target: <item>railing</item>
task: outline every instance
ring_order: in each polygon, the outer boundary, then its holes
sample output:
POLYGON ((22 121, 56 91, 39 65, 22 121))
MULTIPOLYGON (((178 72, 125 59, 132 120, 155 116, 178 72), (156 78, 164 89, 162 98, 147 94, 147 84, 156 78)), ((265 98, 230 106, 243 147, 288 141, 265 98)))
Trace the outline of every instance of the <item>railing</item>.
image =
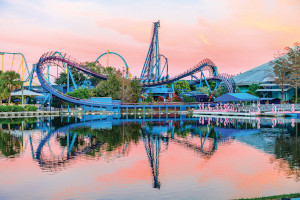
MULTIPOLYGON (((278 112, 285 111, 291 111, 293 107, 293 104, 274 104, 275 107, 274 108, 277 112, 280 111, 278 112)), ((260 110, 265 112, 272 111, 273 109, 273 104, 261 104, 260 106, 260 110)), ((300 104, 294 104, 294 110, 296 111, 300 111, 300 104)))

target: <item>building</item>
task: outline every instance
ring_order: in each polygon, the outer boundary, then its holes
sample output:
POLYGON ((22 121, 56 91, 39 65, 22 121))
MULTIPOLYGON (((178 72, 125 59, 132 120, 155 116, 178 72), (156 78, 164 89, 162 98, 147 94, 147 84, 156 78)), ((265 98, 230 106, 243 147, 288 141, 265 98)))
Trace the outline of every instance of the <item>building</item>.
MULTIPOLYGON (((270 61, 266 63, 247 71, 233 77, 237 87, 238 86, 239 87, 241 92, 244 93, 248 91, 251 84, 257 84, 261 87, 256 91, 261 93, 264 99, 265 98, 282 99, 281 88, 274 83, 274 78, 275 76, 273 72, 273 66, 272 62, 274 61, 270 61)), ((284 89, 284 96, 283 100, 288 101, 294 96, 295 92, 294 88, 292 88, 288 85, 286 85, 284 89)))

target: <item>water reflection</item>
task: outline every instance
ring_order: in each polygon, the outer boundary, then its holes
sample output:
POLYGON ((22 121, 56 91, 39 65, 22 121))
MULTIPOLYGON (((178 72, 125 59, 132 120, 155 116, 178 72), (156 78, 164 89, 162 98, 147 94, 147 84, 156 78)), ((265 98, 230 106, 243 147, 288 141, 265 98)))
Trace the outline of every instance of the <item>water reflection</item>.
POLYGON ((41 169, 47 172, 56 173, 62 170, 66 170, 71 166, 83 159, 94 159, 105 158, 108 162, 117 159, 127 157, 134 146, 142 142, 145 150, 145 156, 147 156, 153 179, 153 188, 160 189, 162 184, 160 177, 160 159, 162 154, 169 151, 169 144, 174 144, 193 153, 204 160, 209 161, 219 149, 220 146, 228 146, 234 141, 238 141, 275 156, 269 161, 276 166, 279 171, 283 171, 287 176, 295 178, 295 182, 299 180, 300 154, 298 150, 300 149, 298 136, 299 124, 299 119, 259 119, 207 118, 208 117, 192 118, 179 117, 159 120, 160 119, 130 119, 108 120, 93 115, 92 117, 83 119, 75 118, 46 118, 11 121, 7 120, 0 122, 0 154, 7 159, 11 159, 13 157, 22 156, 24 150, 28 144, 33 159, 38 163, 41 169))

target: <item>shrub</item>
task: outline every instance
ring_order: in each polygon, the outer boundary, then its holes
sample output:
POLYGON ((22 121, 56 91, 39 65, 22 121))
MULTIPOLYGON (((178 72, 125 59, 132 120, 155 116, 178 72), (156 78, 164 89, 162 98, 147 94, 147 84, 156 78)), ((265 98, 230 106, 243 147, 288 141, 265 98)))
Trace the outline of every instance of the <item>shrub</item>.
POLYGON ((17 112, 24 111, 24 108, 20 106, 16 105, 11 105, 13 106, 0 106, 0 112, 17 112))
POLYGON ((160 96, 157 98, 157 102, 164 102, 164 97, 160 96))
POLYGON ((10 107, 12 108, 10 110, 13 112, 17 112, 24 111, 24 108, 21 106, 14 105, 10 107))
POLYGON ((24 109, 26 110, 24 111, 36 111, 37 109, 38 108, 32 105, 25 105, 24 109))
POLYGON ((188 103, 193 102, 195 102, 196 101, 194 97, 190 97, 190 96, 183 95, 184 102, 188 103))
POLYGON ((182 102, 182 100, 180 99, 181 98, 176 95, 174 95, 172 99, 172 102, 182 102))
POLYGON ((0 112, 8 112, 9 110, 9 106, 0 106, 0 112))

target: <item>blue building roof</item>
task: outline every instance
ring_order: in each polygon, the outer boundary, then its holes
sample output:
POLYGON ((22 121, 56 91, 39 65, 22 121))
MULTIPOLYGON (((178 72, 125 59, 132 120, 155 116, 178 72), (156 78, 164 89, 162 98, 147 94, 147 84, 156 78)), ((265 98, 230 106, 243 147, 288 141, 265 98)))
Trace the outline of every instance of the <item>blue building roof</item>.
POLYGON ((260 98, 250 94, 246 93, 228 93, 226 94, 225 94, 215 99, 215 101, 220 102, 239 101, 259 101, 260 99, 260 98))

